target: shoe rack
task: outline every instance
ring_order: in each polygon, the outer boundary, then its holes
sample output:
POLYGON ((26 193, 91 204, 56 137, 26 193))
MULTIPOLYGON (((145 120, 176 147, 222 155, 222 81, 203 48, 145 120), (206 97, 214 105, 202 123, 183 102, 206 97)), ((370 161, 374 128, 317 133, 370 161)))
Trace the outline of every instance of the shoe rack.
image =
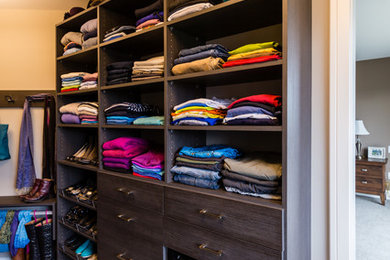
MULTIPOLYGON (((309 0, 231 0, 202 11, 168 22, 165 14, 163 24, 103 43, 104 32, 117 25, 134 24, 136 19, 129 14, 145 1, 132 0, 108 0, 97 6, 84 11, 56 25, 57 63, 57 107, 72 102, 87 100, 99 102, 99 123, 95 125, 72 125, 62 124, 57 115, 57 185, 60 190, 89 176, 97 176, 99 198, 96 208, 98 223, 97 245, 99 259, 169 259, 171 249, 195 259, 245 259, 295 259, 306 259, 310 252, 310 210, 311 66, 311 13, 309 0), (175 183, 169 170, 173 166, 175 153, 183 146, 197 146, 209 144, 224 144, 233 146, 243 151, 272 151, 281 152, 283 157, 282 201, 273 201, 230 193, 223 190, 208 190, 175 183), (203 97, 238 98, 255 94, 280 94, 283 98, 283 120, 281 126, 170 126, 170 112, 175 105, 190 99, 203 97), (96 136, 99 141, 99 162, 101 158, 101 147, 104 142, 122 136, 138 136, 165 146, 165 176, 163 181, 150 180, 106 170, 100 166, 82 165, 64 160, 80 148, 88 136, 96 136), (181 49, 209 43, 220 43, 231 50, 246 44, 267 41, 279 41, 284 49, 282 60, 177 76, 172 75, 171 70, 174 60, 181 49), (165 60, 164 78, 106 86, 106 66, 113 62, 133 59, 141 60, 164 54, 165 60), (165 122, 164 126, 106 125, 103 110, 112 104, 130 100, 157 105, 164 110, 165 122), (60 38, 68 31, 79 31, 80 25, 93 18, 98 18, 98 45, 63 57, 60 38), (73 92, 60 93, 61 83, 59 75, 75 71, 95 72, 99 74, 98 88, 73 92), (212 217, 223 214, 223 221, 212 217), (211 214, 201 214, 204 209, 211 214)), ((79 232, 61 224, 61 218, 69 208, 80 202, 66 198, 58 194, 58 248, 70 234, 79 232)), ((58 252, 58 259, 68 259, 68 255, 58 252)), ((172 0, 164 0, 164 13, 167 14, 167 3, 172 0)))

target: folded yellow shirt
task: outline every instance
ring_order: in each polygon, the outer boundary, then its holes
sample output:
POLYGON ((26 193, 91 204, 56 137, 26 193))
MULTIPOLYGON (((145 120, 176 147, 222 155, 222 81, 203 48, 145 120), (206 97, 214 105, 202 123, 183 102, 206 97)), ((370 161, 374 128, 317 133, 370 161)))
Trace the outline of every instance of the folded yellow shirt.
POLYGON ((274 55, 274 54, 281 55, 281 52, 273 48, 268 48, 264 49, 260 49, 243 53, 232 55, 228 58, 228 61, 238 60, 243 59, 247 59, 259 57, 263 56, 274 55))
POLYGON ((186 107, 182 109, 178 110, 173 113, 177 114, 185 111, 193 110, 206 111, 214 111, 218 113, 223 113, 223 110, 216 109, 211 107, 192 106, 188 107, 186 107))
POLYGON ((218 118, 222 119, 226 116, 222 115, 220 115, 204 112, 193 112, 189 111, 189 112, 178 114, 180 115, 172 115, 173 120, 176 120, 188 117, 206 118, 218 118))

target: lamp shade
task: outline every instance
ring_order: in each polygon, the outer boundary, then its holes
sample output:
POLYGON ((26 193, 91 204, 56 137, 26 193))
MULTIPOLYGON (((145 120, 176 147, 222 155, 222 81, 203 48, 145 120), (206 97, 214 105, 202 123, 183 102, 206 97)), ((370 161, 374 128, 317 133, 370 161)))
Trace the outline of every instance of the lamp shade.
POLYGON ((365 127, 364 124, 362 120, 356 120, 355 123, 355 135, 368 135, 370 134, 365 127))

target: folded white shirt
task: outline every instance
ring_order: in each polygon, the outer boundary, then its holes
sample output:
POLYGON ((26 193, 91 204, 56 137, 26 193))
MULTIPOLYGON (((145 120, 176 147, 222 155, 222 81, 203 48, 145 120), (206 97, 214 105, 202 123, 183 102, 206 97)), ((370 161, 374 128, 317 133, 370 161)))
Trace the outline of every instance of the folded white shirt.
POLYGON ((200 3, 185 7, 175 12, 171 15, 168 17, 168 21, 171 21, 187 15, 192 13, 200 11, 208 8, 213 7, 213 5, 209 3, 200 3))

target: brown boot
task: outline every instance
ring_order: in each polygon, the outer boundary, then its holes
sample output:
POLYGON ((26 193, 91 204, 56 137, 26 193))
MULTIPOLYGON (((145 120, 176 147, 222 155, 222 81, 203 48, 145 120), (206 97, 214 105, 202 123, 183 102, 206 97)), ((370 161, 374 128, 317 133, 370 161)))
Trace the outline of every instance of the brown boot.
POLYGON ((24 248, 20 248, 17 250, 17 254, 13 257, 12 256, 12 260, 23 260, 27 259, 25 257, 25 250, 24 248))
POLYGON ((37 192, 32 196, 28 196, 24 198, 24 201, 27 202, 38 202, 43 200, 49 197, 51 189, 52 180, 50 179, 42 179, 40 186, 37 192))
POLYGON ((29 193, 24 195, 18 196, 22 199, 25 199, 27 197, 32 197, 38 190, 40 186, 42 179, 35 179, 34 185, 33 186, 29 193))

